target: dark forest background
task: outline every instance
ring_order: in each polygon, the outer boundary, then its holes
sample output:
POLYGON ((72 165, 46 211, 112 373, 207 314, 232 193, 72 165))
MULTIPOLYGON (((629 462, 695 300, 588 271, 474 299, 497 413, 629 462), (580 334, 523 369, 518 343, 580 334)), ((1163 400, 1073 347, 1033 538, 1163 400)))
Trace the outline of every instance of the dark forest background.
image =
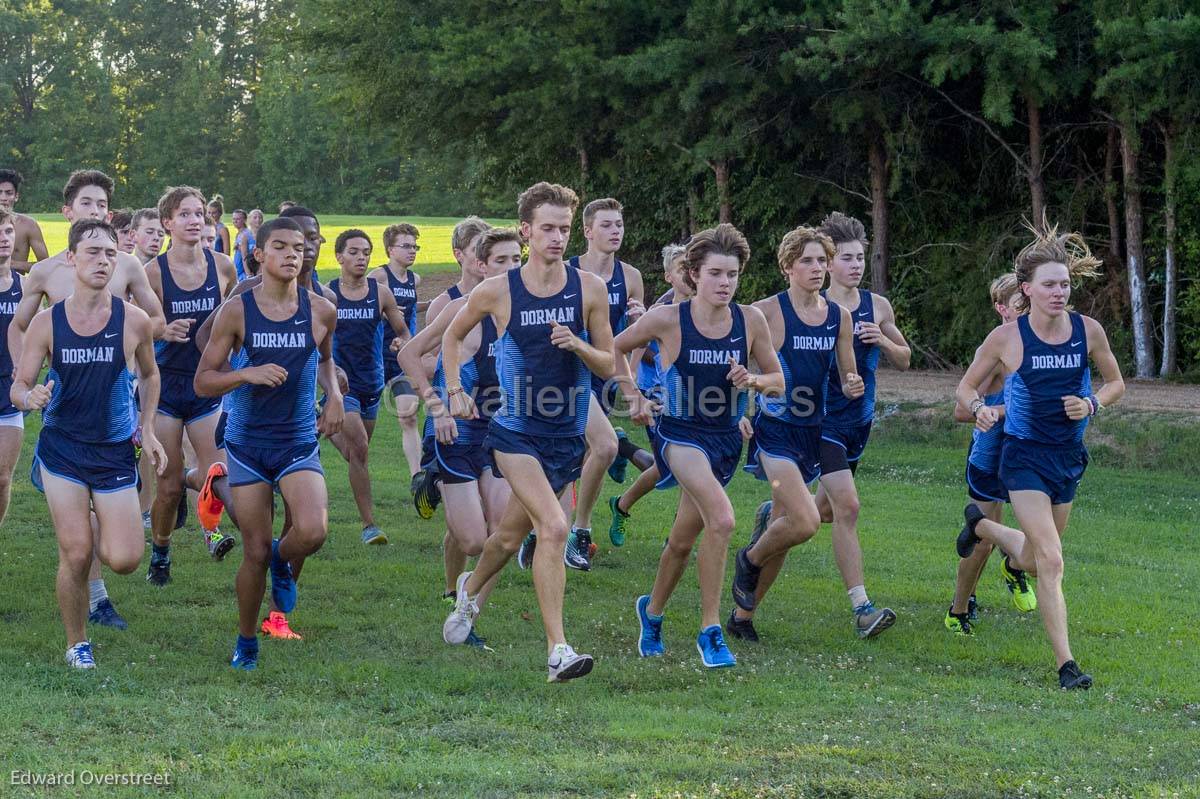
POLYGON ((829 0, 807 2, 599 0, 496 2, 461 0, 0 0, 0 165, 23 171, 22 211, 56 211, 64 178, 74 168, 94 165, 115 175, 120 206, 149 205, 166 185, 187 182, 224 195, 228 206, 273 208, 284 197, 337 213, 514 216, 516 192, 539 178, 568 183, 585 199, 614 195, 626 205, 628 259, 657 277, 659 247, 722 219, 745 230, 755 250, 742 299, 781 287, 773 251, 783 232, 837 208, 862 218, 872 232, 870 287, 888 293, 923 366, 964 364, 993 321, 985 289, 1025 241, 1021 217, 1049 219, 1082 232, 1105 261, 1105 276, 1077 292, 1076 306, 1104 321, 1125 368, 1138 376, 1200 375, 1200 170, 1195 129, 1200 102, 1200 15, 1197 2, 829 0))

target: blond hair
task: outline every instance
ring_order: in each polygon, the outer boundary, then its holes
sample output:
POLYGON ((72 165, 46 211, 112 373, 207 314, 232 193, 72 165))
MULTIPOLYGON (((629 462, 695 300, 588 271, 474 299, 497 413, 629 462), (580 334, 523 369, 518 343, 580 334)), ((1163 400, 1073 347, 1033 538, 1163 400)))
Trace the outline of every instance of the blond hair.
MULTIPOLYGON (((1038 267, 1048 263, 1063 263, 1072 282, 1082 278, 1098 277, 1102 261, 1091 254, 1090 250, 1083 236, 1079 232, 1059 233, 1057 225, 1050 225, 1044 213, 1039 227, 1023 218, 1024 226, 1034 235, 1034 239, 1021 250, 1014 259, 1014 275, 1019 284, 1032 283, 1038 267)), ((1029 310, 1028 298, 1022 290, 1013 309, 1023 313, 1029 310)))
POLYGON ((781 241, 777 250, 777 258, 780 271, 786 275, 789 268, 802 256, 805 249, 809 244, 815 243, 821 246, 828 260, 832 261, 836 253, 836 247, 832 238, 821 230, 805 226, 800 226, 787 233, 781 241))
POLYGON ((1008 272, 997 277, 991 282, 989 290, 990 296, 993 303, 1006 305, 1015 293, 1019 293, 1020 285, 1014 272, 1008 272))
POLYGON ((491 226, 481 218, 473 215, 462 220, 453 227, 451 242, 452 250, 465 251, 472 240, 485 231, 489 230, 491 226))

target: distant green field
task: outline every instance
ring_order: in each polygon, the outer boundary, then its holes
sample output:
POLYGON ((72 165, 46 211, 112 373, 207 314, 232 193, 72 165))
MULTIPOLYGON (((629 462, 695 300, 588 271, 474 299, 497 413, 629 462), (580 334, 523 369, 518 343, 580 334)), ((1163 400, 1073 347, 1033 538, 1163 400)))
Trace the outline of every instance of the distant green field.
MULTIPOLYGON (((382 232, 387 225, 399 222, 408 222, 417 226, 421 233, 418 243, 422 247, 414 267, 418 273, 448 271, 457 269, 450 242, 453 228, 460 218, 448 217, 404 217, 333 215, 322 215, 322 232, 328 242, 322 249, 317 268, 324 275, 338 270, 334 255, 333 244, 338 234, 345 229, 357 227, 365 231, 371 238, 376 250, 375 262, 382 263, 386 258, 382 250, 382 232)), ((69 225, 60 214, 32 214, 41 226, 51 255, 65 249, 69 225)), ((493 225, 512 224, 512 220, 489 220, 493 225)))

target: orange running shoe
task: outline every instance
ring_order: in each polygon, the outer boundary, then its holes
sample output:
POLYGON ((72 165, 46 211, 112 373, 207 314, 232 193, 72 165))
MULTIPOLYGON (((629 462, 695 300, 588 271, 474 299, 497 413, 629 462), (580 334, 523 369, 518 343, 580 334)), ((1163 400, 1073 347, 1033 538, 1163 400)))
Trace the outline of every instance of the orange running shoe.
POLYGON ((286 615, 278 611, 271 611, 268 616, 263 622, 261 628, 262 632, 272 638, 288 640, 303 640, 301 636, 293 631, 291 629, 286 615))
POLYGON ((215 530, 219 524, 224 507, 223 503, 212 489, 212 484, 215 479, 227 476, 227 470, 225 464, 219 461, 212 464, 209 469, 204 483, 198 497, 197 508, 199 519, 203 528, 209 531, 215 530))

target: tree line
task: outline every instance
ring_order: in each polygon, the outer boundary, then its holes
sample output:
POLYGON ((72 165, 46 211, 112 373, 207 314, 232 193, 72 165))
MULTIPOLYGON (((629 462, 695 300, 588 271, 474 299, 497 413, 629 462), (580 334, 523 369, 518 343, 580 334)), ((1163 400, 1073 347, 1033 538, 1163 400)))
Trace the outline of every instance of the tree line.
POLYGON ((0 115, 3 157, 38 178, 39 206, 52 207, 54 185, 74 164, 113 164, 124 196, 148 202, 165 183, 201 176, 237 204, 293 198, 331 212, 513 215, 515 193, 537 178, 565 182, 587 199, 612 194, 626 204, 628 259, 654 276, 659 248, 715 221, 733 221, 748 235, 754 251, 743 297, 781 288, 773 250, 785 231, 836 209, 861 217, 872 232, 870 287, 888 293, 920 364, 943 367, 965 363, 994 320, 985 289, 1024 241, 1022 219, 1048 219, 1083 232, 1106 263, 1103 278, 1078 288, 1075 305, 1105 322, 1125 367, 1142 378, 1200 371, 1200 221, 1195 210, 1200 191, 1192 86, 1200 77, 1200 19, 1191 2, 848 0, 708 0, 650 3, 640 0, 428 0, 424 2, 308 0, 12 0, 0 10, 0 43, 5 53, 0 115))

